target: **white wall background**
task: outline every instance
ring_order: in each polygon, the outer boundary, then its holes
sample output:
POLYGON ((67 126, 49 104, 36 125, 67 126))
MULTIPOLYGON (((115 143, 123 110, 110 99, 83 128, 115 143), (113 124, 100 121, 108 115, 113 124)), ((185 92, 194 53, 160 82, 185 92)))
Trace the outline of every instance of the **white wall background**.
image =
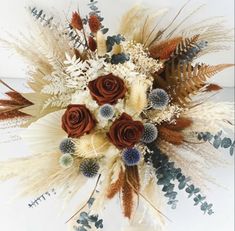
MULTIPOLYGON (((204 216, 199 209, 192 206, 192 200, 186 198, 186 194, 182 191, 179 198, 180 200, 177 210, 166 209, 167 216, 174 222, 167 225, 167 231, 233 231, 234 213, 234 199, 233 195, 234 191, 233 159, 226 153, 220 153, 225 156, 229 164, 225 167, 214 168, 208 172, 215 177, 216 182, 223 187, 211 184, 209 186, 209 190, 205 192, 209 201, 213 202, 216 213, 212 216, 204 216)), ((33 209, 28 209, 27 204, 33 198, 24 198, 12 201, 12 197, 19 191, 14 181, 0 185, 0 231, 66 231, 65 221, 77 207, 82 198, 80 196, 70 203, 64 213, 61 215, 61 210, 62 204, 59 198, 55 195, 50 198, 39 206, 33 209)), ((0 37, 5 37, 7 32, 12 34, 16 34, 20 32, 27 33, 27 19, 25 16, 25 7, 29 6, 36 6, 45 10, 50 13, 63 17, 67 15, 79 5, 82 10, 87 1, 81 0, 0 0, 0 37)), ((18 89, 23 89, 24 81, 19 79, 26 78, 25 71, 27 67, 21 59, 16 55, 0 47, 0 77, 5 77, 8 82, 12 84, 18 89)), ((218 16, 226 16, 228 26, 234 27, 234 0, 228 0, 221 1, 217 0, 208 0, 200 1, 192 0, 191 7, 205 2, 207 6, 203 9, 201 14, 203 17, 218 16)), ((137 1, 133 0, 99 0, 99 4, 105 18, 107 26, 114 26, 118 25, 122 13, 137 1)), ((28 155, 28 150, 20 141, 16 141, 12 144, 2 144, 13 134, 0 130, 0 160, 7 159, 15 156, 28 155)), ((103 231, 120 231, 121 218, 118 201, 114 201, 108 207, 105 213, 106 228, 103 231)), ((159 6, 175 7, 180 8, 186 0, 143 0, 142 3, 151 7, 159 8, 159 6)), ((234 63, 234 53, 232 47, 231 50, 217 55, 213 55, 204 59, 210 64, 224 62, 234 63)), ((234 86, 234 72, 232 68, 214 78, 214 81, 228 87, 234 86)), ((233 100, 234 90, 226 88, 222 93, 216 96, 215 100, 233 100)), ((4 90, 0 88, 0 92, 4 90)))

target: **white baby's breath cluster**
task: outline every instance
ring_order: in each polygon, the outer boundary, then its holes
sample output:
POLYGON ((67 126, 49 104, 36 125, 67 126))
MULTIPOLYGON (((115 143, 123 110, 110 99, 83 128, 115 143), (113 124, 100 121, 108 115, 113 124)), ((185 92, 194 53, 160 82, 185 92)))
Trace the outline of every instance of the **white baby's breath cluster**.
POLYGON ((166 109, 160 110, 152 110, 147 112, 147 114, 149 121, 158 124, 160 124, 164 122, 168 122, 173 123, 175 118, 178 118, 183 111, 184 109, 182 108, 177 105, 169 105, 164 108, 166 109))
POLYGON ((145 75, 149 76, 149 74, 154 73, 159 70, 163 67, 163 64, 158 60, 154 59, 149 56, 148 52, 144 47, 144 45, 139 43, 135 43, 134 41, 126 41, 122 44, 124 52, 130 56, 130 61, 135 64, 135 69, 137 72, 147 74, 145 75))

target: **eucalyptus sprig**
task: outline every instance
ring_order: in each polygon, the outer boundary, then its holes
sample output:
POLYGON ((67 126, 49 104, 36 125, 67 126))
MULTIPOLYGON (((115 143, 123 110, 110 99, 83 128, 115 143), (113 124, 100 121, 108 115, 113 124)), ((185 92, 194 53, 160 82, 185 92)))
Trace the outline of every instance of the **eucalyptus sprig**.
POLYGON ((175 190, 175 186, 174 182, 178 180, 178 189, 181 190, 185 189, 188 194, 189 198, 193 196, 194 204, 195 206, 200 204, 200 209, 205 213, 210 215, 214 213, 212 209, 212 205, 205 201, 206 197, 205 197, 200 194, 199 195, 200 189, 196 187, 192 184, 189 184, 190 178, 185 176, 182 172, 180 168, 176 168, 174 162, 170 162, 168 156, 161 152, 161 150, 154 144, 152 143, 148 145, 147 144, 148 150, 145 156, 145 161, 149 164, 151 164, 155 171, 156 176, 158 181, 157 182, 158 185, 162 185, 162 190, 165 194, 163 195, 169 199, 168 204, 171 205, 172 209, 175 209, 178 201, 177 199, 176 201, 177 193, 175 190))
POLYGON ((235 149, 235 141, 232 141, 232 139, 227 137, 222 137, 222 131, 219 131, 218 133, 214 135, 209 132, 199 132, 197 135, 198 140, 208 142, 213 145, 214 148, 218 149, 220 148, 229 149, 229 152, 231 156, 234 155, 235 149))

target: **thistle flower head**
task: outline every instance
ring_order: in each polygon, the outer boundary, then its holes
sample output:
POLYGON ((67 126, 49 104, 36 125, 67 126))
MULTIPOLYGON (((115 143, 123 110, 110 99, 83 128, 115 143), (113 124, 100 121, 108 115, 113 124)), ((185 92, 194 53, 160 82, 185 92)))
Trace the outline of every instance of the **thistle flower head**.
POLYGON ((102 118, 106 119, 110 119, 114 116, 114 112, 113 108, 110 104, 106 104, 102 106, 101 106, 99 110, 99 114, 100 114, 102 118))
POLYGON ((156 109, 161 109, 168 105, 169 101, 169 97, 165 90, 157 88, 157 89, 152 90, 149 95, 149 99, 151 103, 153 108, 156 109))
POLYGON ((145 125, 144 123, 144 131, 143 135, 141 139, 142 142, 147 143, 152 143, 155 139, 156 141, 156 139, 158 135, 158 131, 155 125, 150 123, 146 123, 145 125))
POLYGON ((141 155, 139 150, 135 148, 128 148, 123 151, 123 156, 122 156, 124 163, 128 166, 132 166, 137 165, 137 164, 140 160, 141 155))
POLYGON ((73 141, 72 140, 72 139, 67 138, 65 139, 61 142, 59 147, 60 151, 64 154, 74 154, 75 150, 75 145, 73 141))
POLYGON ((74 161, 72 156, 69 154, 65 154, 61 156, 59 160, 60 165, 62 166, 60 167, 67 168, 68 168, 72 166, 74 161))
POLYGON ((82 161, 80 165, 80 170, 85 177, 92 178, 96 176, 99 170, 99 165, 96 160, 92 159, 86 159, 82 161))

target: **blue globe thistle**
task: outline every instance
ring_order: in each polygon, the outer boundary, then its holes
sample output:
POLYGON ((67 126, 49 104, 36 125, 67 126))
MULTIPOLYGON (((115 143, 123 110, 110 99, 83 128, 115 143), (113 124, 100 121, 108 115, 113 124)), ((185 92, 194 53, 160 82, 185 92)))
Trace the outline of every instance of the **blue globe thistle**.
POLYGON ((156 109, 161 109, 168 105, 169 101, 169 97, 165 90, 157 88, 157 89, 152 90, 149 95, 149 99, 151 103, 153 108, 156 109))
POLYGON ((110 104, 106 104, 102 106, 101 106, 99 110, 99 112, 101 116, 102 117, 106 119, 110 119, 114 116, 114 112, 113 108, 110 104))
POLYGON ((123 151, 123 156, 122 156, 124 163, 128 166, 132 166, 137 165, 137 164, 140 160, 141 155, 139 150, 135 148, 128 148, 123 151))
POLYGON ((99 170, 99 164, 95 161, 97 160, 91 159, 86 159, 82 161, 80 165, 80 170, 85 177, 92 178, 96 176, 99 170))
POLYGON ((59 160, 59 162, 61 166, 61 167, 66 168, 68 168, 72 166, 74 161, 73 157, 69 154, 65 154, 61 156, 59 160))
POLYGON ((156 141, 156 139, 158 135, 158 131, 155 125, 150 123, 146 123, 145 125, 144 123, 144 131, 143 135, 141 139, 142 142, 147 143, 152 143, 155 139, 156 141))
POLYGON ((61 142, 59 147, 60 151, 64 154, 74 154, 75 152, 75 144, 71 139, 67 138, 65 139, 61 142))

